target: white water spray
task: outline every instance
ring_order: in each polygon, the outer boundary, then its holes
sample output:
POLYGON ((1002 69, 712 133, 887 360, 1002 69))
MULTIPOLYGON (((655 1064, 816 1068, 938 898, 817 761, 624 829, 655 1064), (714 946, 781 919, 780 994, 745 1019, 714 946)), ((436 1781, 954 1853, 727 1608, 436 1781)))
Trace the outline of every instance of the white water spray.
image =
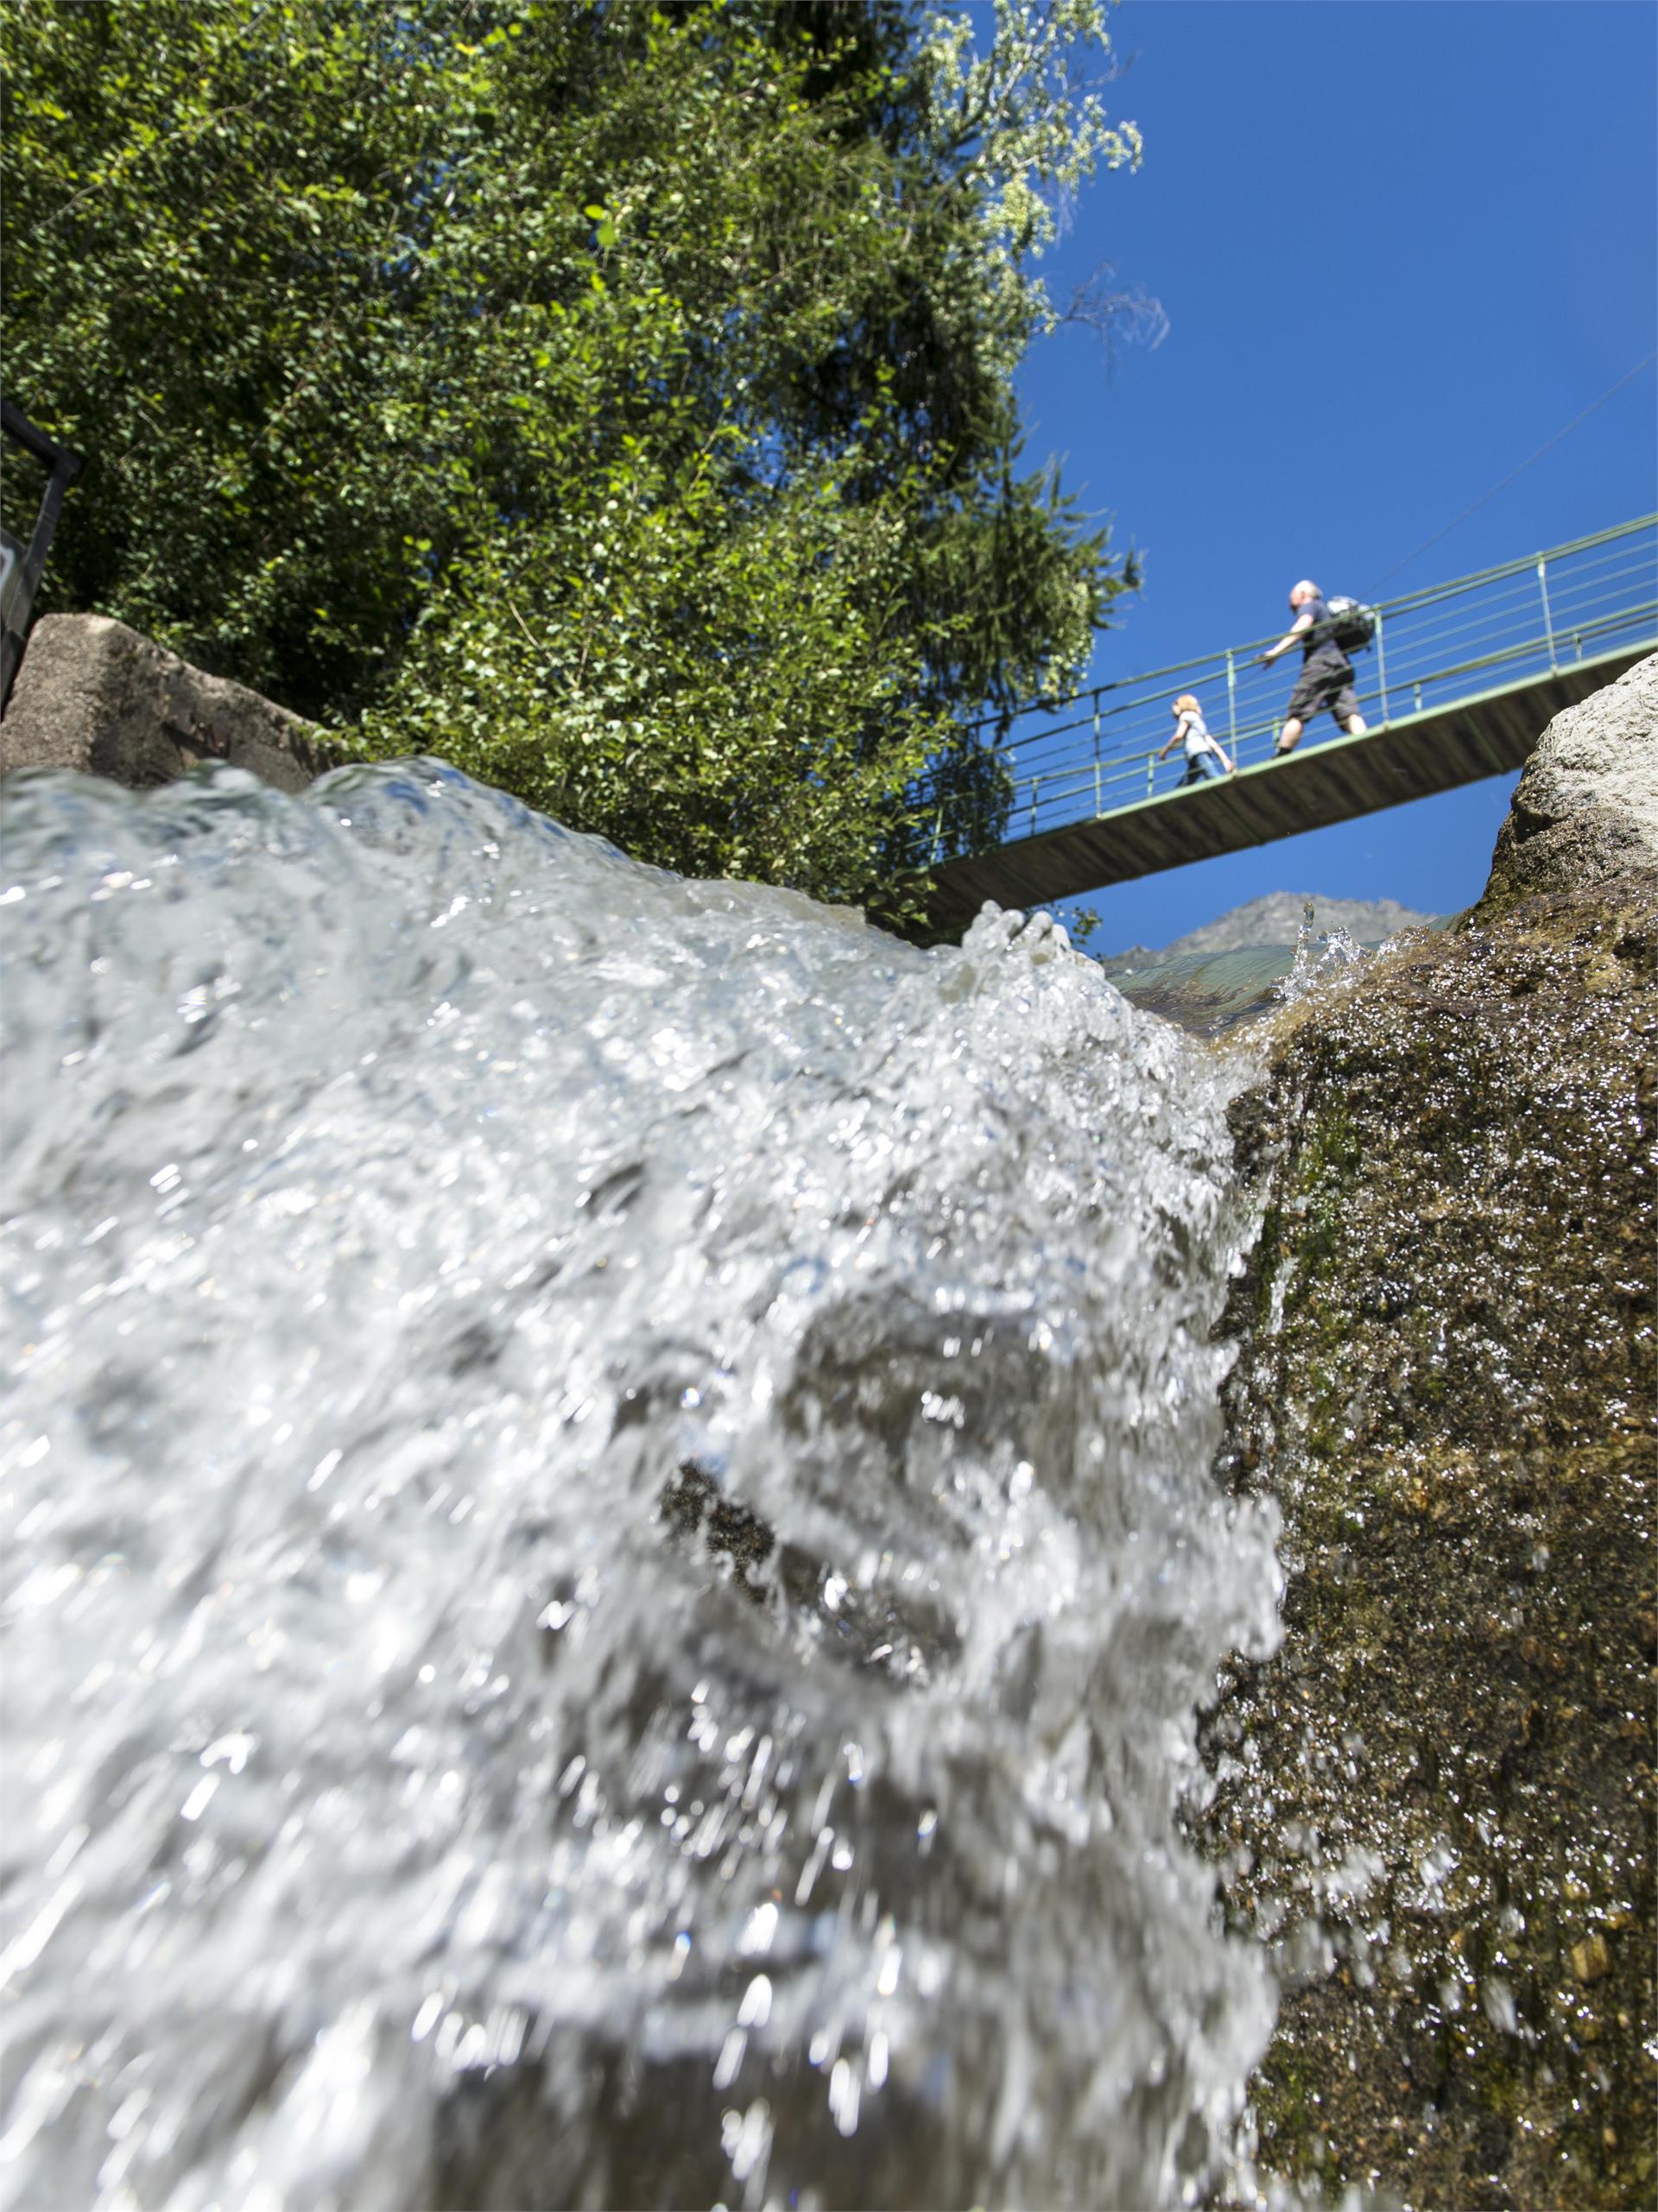
POLYGON ((1212 1880, 1178 1835, 1197 1702, 1228 1647, 1264 1650, 1276 1633, 1270 1519, 1215 1490, 1217 1315, 1235 1223, 1220 1075, 1204 1050, 1139 1013, 1050 933, 987 917, 959 949, 924 954, 784 892, 677 881, 426 762, 339 773, 293 799, 221 768, 143 798, 65 776, 13 780, 4 847, 3 1493, 9 1815, 0 1840, 11 2010, 0 2202, 117 2208, 1180 2203, 1212 2178, 1272 2012, 1262 1961, 1212 1926, 1212 1880))

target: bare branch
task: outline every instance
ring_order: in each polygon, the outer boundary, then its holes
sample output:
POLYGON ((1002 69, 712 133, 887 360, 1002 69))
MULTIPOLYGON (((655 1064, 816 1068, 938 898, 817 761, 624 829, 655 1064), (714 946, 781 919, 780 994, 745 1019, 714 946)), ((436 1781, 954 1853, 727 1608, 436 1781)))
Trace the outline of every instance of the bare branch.
POLYGON ((1109 358, 1113 357, 1117 342, 1142 344, 1154 351, 1168 335, 1170 321, 1161 302, 1138 285, 1117 286, 1115 265, 1104 261, 1073 293, 1065 308, 1055 312, 1055 325, 1078 325, 1091 331, 1098 338, 1109 358))

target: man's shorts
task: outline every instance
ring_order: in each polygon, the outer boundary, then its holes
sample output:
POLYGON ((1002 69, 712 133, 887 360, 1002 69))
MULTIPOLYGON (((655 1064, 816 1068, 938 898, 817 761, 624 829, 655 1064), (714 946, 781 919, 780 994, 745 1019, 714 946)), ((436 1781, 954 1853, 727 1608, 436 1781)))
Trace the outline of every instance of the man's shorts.
POLYGON ((1307 660, 1288 702, 1286 718, 1307 723, 1321 710, 1327 708, 1345 731, 1348 722, 1359 713, 1351 665, 1344 655, 1316 654, 1307 660))

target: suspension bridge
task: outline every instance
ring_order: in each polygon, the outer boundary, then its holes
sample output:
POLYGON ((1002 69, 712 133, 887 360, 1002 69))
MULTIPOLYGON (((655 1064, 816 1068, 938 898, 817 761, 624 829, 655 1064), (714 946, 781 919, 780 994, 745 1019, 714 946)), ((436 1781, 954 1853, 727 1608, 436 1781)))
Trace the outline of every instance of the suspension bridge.
POLYGON ((1003 841, 984 850, 965 850, 973 832, 950 795, 940 794, 933 821, 936 920, 945 927, 964 926, 987 899, 1012 908, 1040 904, 1352 818, 1518 768, 1555 712, 1585 698, 1658 647, 1658 515, 1649 516, 1377 605, 1374 646, 1353 657, 1364 735, 1338 734, 1327 715, 1307 729, 1294 753, 1275 760, 1271 751, 1300 659, 1298 647, 1268 670, 1258 660, 1274 635, 1080 693, 1060 705, 1026 710, 997 751, 1010 796, 1003 841), (1183 760, 1155 757, 1174 728, 1171 698, 1192 692, 1238 772, 1223 781, 1185 785, 1183 760))

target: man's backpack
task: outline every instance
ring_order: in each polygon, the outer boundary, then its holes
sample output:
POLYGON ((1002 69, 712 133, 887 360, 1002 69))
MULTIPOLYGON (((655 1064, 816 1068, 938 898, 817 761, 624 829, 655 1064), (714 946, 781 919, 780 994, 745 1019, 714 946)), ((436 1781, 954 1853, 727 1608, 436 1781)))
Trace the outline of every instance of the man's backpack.
POLYGON ((1373 642, 1377 618, 1374 610, 1351 597, 1337 596, 1326 600, 1328 621, 1320 626, 1326 639, 1347 653, 1367 648, 1373 642))

